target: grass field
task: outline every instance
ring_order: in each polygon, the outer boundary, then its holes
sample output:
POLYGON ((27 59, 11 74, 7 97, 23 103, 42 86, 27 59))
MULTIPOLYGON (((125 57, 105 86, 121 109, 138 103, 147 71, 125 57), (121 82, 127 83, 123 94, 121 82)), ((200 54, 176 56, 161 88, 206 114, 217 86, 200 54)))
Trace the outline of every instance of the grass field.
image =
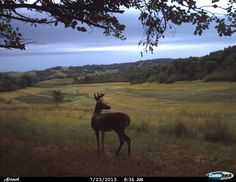
POLYGON ((224 82, 205 83, 200 81, 188 82, 179 82, 172 84, 147 83, 143 84, 115 83, 85 84, 77 85, 71 84, 69 79, 63 80, 51 80, 40 83, 34 87, 11 92, 0 93, 0 176, 203 176, 212 171, 221 170, 236 173, 236 83, 224 82), (126 132, 132 140, 131 147, 131 156, 127 157, 127 146, 124 145, 119 156, 115 157, 114 155, 119 144, 118 138, 114 132, 105 133, 105 153, 101 155, 96 154, 96 141, 94 132, 90 125, 90 120, 95 104, 93 97, 94 92, 105 92, 104 101, 112 107, 111 111, 119 111, 128 113, 131 118, 131 123, 126 132), (55 89, 61 89, 65 94, 65 101, 56 108, 51 99, 51 92, 55 89))

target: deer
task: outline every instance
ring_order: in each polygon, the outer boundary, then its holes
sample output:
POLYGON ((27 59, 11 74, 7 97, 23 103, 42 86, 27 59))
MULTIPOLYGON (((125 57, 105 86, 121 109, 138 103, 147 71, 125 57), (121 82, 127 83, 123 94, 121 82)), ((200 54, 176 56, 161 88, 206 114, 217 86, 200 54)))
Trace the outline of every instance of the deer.
POLYGON ((100 144, 99 140, 100 136, 99 132, 101 132, 102 136, 102 153, 104 153, 104 138, 105 132, 114 131, 116 132, 119 138, 120 142, 120 144, 116 152, 117 157, 125 141, 126 142, 128 146, 128 156, 130 156, 130 147, 131 139, 126 135, 125 130, 129 125, 131 120, 129 116, 127 114, 120 112, 102 113, 101 114, 102 110, 107 110, 111 109, 111 107, 103 102, 102 97, 106 94, 102 93, 98 93, 93 95, 96 102, 95 108, 91 119, 91 126, 94 130, 96 135, 97 145, 97 151, 99 155, 100 153, 100 144))

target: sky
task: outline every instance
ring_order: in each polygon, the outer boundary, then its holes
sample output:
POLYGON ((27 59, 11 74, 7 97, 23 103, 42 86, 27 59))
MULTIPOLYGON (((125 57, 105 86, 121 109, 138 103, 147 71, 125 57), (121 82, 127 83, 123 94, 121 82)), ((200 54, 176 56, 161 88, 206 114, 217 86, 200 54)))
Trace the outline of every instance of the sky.
POLYGON ((193 36, 194 29, 191 25, 187 24, 179 26, 175 26, 176 31, 172 33, 169 29, 165 33, 165 38, 161 39, 158 46, 155 50, 153 54, 149 53, 141 56, 140 52, 143 48, 142 46, 138 46, 138 42, 145 37, 141 23, 138 20, 138 14, 133 11, 128 11, 119 17, 120 22, 125 24, 126 28, 124 34, 127 39, 124 41, 111 36, 107 37, 103 35, 102 30, 94 28, 84 33, 68 28, 64 28, 63 24, 56 27, 52 26, 42 25, 36 28, 24 23, 17 23, 23 35, 27 40, 37 42, 34 44, 28 44, 25 51, 15 50, 0 49, 0 72, 13 71, 20 71, 41 70, 57 66, 79 66, 87 64, 109 64, 116 63, 131 62, 148 59, 163 58, 185 58, 191 56, 201 56, 206 55, 213 51, 219 50, 229 46, 236 44, 236 35, 229 37, 219 37, 213 26, 208 30, 204 32, 202 36, 193 36))

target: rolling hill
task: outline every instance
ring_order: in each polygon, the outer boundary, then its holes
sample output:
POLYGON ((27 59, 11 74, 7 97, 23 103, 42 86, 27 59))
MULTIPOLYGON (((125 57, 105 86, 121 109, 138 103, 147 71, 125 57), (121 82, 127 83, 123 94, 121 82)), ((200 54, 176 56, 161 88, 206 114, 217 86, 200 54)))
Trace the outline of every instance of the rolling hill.
POLYGON ((88 65, 73 67, 64 67, 60 66, 40 71, 33 71, 22 73, 17 72, 17 73, 12 72, 6 73, 0 73, 0 91, 8 91, 26 87, 39 82, 40 81, 48 80, 56 78, 73 78, 75 83, 93 83, 116 82, 145 83, 146 82, 173 83, 177 81, 190 80, 217 81, 236 81, 236 46, 232 46, 219 51, 214 52, 202 57, 191 57, 183 59, 157 59, 126 63, 103 65, 88 65))

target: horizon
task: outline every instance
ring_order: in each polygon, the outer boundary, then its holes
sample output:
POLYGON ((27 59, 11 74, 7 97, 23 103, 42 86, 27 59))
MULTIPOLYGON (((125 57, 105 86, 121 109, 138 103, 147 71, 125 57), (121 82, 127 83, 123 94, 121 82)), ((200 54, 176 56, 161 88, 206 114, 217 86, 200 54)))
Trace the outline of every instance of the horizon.
MULTIPOLYGON (((155 60, 166 59, 186 59, 190 57, 201 57, 206 56, 213 52, 220 51, 231 46, 235 46, 236 44, 230 44, 226 46, 225 47, 221 46, 223 48, 215 49, 212 51, 208 51, 207 53, 199 55, 191 55, 183 57, 150 57, 150 54, 152 53, 146 53, 149 54, 146 59, 145 57, 145 53, 143 57, 142 58, 139 52, 139 59, 130 60, 125 61, 109 62, 93 62, 89 63, 85 62, 84 64, 72 65, 64 64, 66 65, 57 64, 59 65, 46 66, 41 68, 29 69, 15 69, 17 70, 12 69, 8 69, 4 70, 2 66, 2 61, 0 61, 0 73, 15 72, 24 72, 37 71, 41 71, 57 67, 80 67, 88 65, 105 65, 118 64, 129 63, 133 63, 141 61, 155 60)), ((75 55, 77 54, 75 53, 58 53, 60 54, 69 56, 74 54, 75 55)), ((53 54, 49 54, 47 55, 39 55, 42 56, 56 56, 53 54)), ((15 55, 9 55, 6 57, 15 57, 15 55)), ((32 57, 30 55, 26 55, 24 56, 28 56, 32 57)), ((20 61, 19 63, 21 63, 20 61)), ((158 47, 157 48, 158 50, 158 47)))
POLYGON ((206 56, 210 54, 211 53, 219 51, 223 51, 226 48, 233 47, 231 46, 236 46, 236 45, 230 45, 226 47, 225 47, 222 49, 217 50, 213 51, 210 52, 204 55, 198 56, 190 56, 182 58, 170 58, 166 57, 160 58, 146 59, 142 59, 134 61, 124 62, 117 62, 105 64, 102 63, 98 64, 100 63, 94 64, 86 64, 75 66, 69 66, 71 65, 67 66, 59 65, 55 66, 42 69, 35 69, 23 71, 16 71, 12 70, 8 71, 1 71, 0 69, 0 73, 2 73, 17 72, 21 73, 25 72, 42 71, 48 69, 50 69, 58 67, 63 67, 61 68, 66 67, 64 68, 73 67, 77 67, 90 66, 94 65, 99 66, 108 65, 117 64, 134 63, 142 61, 147 61, 154 60, 159 61, 163 59, 166 60, 170 59, 174 60, 183 59, 187 59, 191 57, 198 57, 198 58, 206 56))

